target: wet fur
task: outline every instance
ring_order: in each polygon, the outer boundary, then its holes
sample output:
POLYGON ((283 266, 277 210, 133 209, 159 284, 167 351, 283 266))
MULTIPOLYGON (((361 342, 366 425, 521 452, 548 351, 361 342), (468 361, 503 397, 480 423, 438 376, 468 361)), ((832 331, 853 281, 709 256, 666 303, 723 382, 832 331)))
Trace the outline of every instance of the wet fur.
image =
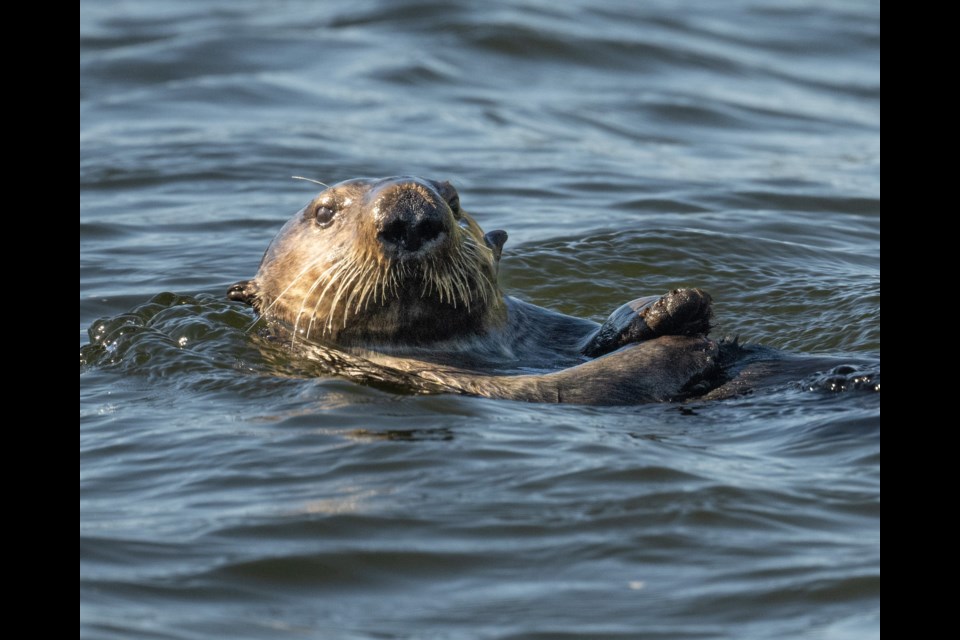
POLYGON ((592 404, 629 404, 680 399, 707 392, 724 381, 718 344, 708 338, 711 301, 701 290, 681 290, 623 305, 603 324, 559 314, 503 295, 495 280, 505 233, 498 230, 485 235, 473 218, 459 209, 459 196, 450 184, 405 177, 346 181, 324 191, 284 226, 264 255, 256 278, 232 286, 228 297, 252 304, 273 328, 334 373, 365 381, 380 381, 423 392, 445 391, 519 400, 592 404), (420 228, 431 230, 422 247, 417 235, 414 250, 406 250, 394 241, 420 228))
MULTIPOLYGON (((346 346, 375 345, 421 345, 459 333, 481 332, 494 316, 490 311, 501 307, 496 284, 493 251, 483 243, 483 235, 478 226, 463 213, 461 224, 451 218, 440 247, 419 259, 405 259, 387 255, 378 244, 375 216, 361 214, 344 205, 333 226, 323 229, 313 223, 309 213, 323 198, 323 193, 285 225, 266 252, 256 278, 247 285, 247 299, 265 318, 284 323, 292 330, 294 339, 319 340, 346 346)), ((333 198, 356 203, 353 209, 369 210, 370 202, 359 202, 367 191, 365 181, 352 181, 334 187, 344 193, 333 198)))

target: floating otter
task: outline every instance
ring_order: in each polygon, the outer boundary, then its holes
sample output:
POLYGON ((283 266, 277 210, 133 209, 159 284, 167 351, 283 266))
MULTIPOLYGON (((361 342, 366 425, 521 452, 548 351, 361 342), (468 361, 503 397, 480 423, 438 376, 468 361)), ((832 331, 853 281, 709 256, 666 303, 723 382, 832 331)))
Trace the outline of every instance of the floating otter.
POLYGON ((517 400, 593 404, 631 404, 684 399, 706 393, 725 381, 721 345, 707 337, 711 312, 711 296, 698 289, 679 289, 660 296, 636 299, 614 311, 603 325, 547 310, 502 294, 497 282, 498 265, 507 234, 499 230, 486 233, 461 207, 458 193, 450 183, 411 177, 348 180, 326 189, 286 223, 266 251, 255 278, 232 285, 227 297, 249 304, 293 343, 305 345, 334 372, 363 381, 384 381, 422 392, 451 392, 517 400))

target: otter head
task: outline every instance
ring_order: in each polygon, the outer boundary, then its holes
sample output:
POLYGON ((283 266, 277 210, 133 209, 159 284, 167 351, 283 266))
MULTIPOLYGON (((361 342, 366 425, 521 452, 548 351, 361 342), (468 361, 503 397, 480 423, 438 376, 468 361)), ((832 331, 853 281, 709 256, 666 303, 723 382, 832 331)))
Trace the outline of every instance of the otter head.
POLYGON ((423 345, 482 333, 503 323, 506 315, 503 299, 496 282, 497 268, 506 233, 498 230, 485 235, 477 223, 459 207, 459 195, 450 183, 409 177, 352 180, 337 184, 320 193, 285 225, 267 249, 255 279, 234 284, 227 293, 230 299, 247 302, 266 318, 286 324, 298 337, 319 339, 346 346, 397 345, 423 345))

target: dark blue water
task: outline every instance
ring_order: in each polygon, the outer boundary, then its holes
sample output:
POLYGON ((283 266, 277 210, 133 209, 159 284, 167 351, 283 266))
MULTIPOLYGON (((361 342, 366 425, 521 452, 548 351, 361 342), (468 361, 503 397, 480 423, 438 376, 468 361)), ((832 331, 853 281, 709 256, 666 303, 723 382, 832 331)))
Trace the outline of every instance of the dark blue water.
POLYGON ((866 638, 880 634, 880 393, 860 389, 830 392, 797 380, 729 401, 614 408, 539 405, 450 396, 412 396, 314 375, 308 363, 249 332, 250 311, 224 299, 228 284, 252 276, 269 239, 315 192, 295 174, 331 182, 361 175, 416 174, 455 182, 466 209, 486 228, 509 230, 500 279, 506 292, 543 306, 599 320, 624 301, 680 286, 701 286, 715 297, 716 332, 798 353, 847 357, 878 369, 880 356, 880 9, 875 2, 358 2, 83 2, 80 13, 80 636, 92 638, 866 638))

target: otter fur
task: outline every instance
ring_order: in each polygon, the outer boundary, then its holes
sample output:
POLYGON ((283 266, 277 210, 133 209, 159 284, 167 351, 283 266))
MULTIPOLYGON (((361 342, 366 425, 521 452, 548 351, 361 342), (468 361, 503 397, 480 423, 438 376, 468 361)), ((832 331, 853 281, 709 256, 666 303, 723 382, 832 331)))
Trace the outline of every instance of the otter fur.
POLYGON ((450 183, 404 176, 347 180, 326 189, 288 221, 268 247, 255 278, 232 285, 227 297, 252 305, 274 331, 329 365, 329 371, 365 382, 385 382, 419 392, 448 392, 526 401, 617 405, 680 400, 708 392, 725 382, 723 346, 708 337, 712 298, 700 289, 683 289, 632 301, 615 310, 603 325, 551 311, 502 294, 496 278, 506 232, 498 230, 487 233, 461 208, 459 194, 450 183))

